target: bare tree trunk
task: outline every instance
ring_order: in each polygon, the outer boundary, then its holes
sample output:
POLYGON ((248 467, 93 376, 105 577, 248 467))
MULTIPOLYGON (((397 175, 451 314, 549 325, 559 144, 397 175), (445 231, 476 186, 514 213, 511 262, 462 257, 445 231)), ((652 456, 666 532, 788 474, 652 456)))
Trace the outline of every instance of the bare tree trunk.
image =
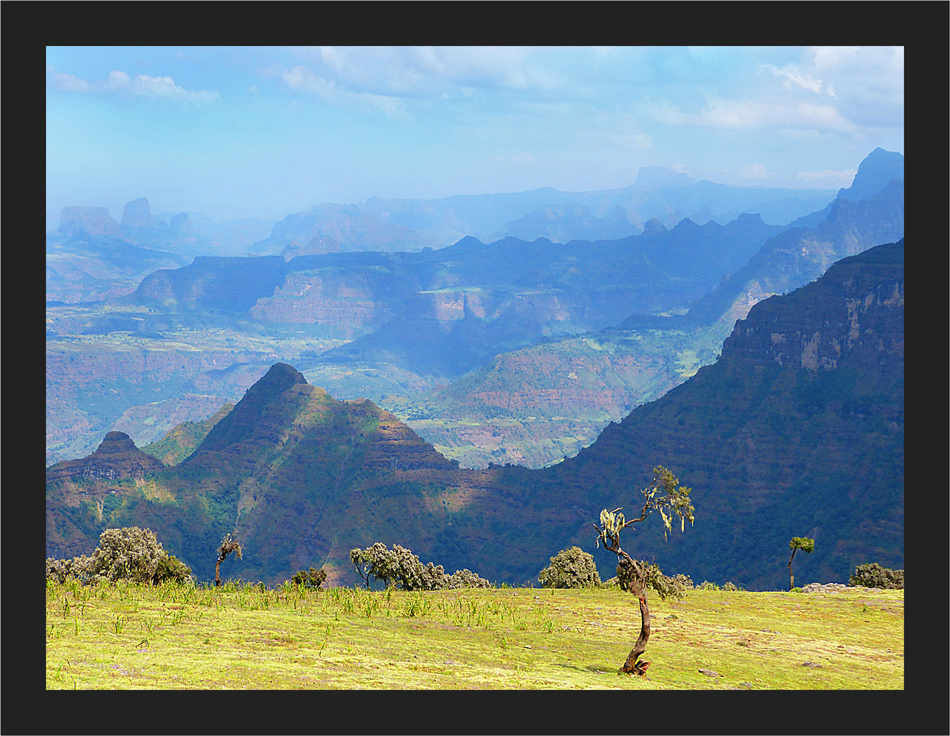
POLYGON ((217 587, 221 585, 220 574, 220 565, 223 558, 219 557, 220 558, 216 561, 215 574, 215 586, 217 587))

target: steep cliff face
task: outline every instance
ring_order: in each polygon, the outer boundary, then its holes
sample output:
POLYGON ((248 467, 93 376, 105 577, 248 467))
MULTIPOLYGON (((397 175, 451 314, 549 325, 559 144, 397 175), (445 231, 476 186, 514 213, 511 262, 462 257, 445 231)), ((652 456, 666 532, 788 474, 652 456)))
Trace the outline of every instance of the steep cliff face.
POLYGON ((754 306, 754 319, 740 321, 723 346, 723 354, 737 357, 753 364, 773 364, 813 370, 834 370, 840 365, 903 373, 903 309, 904 303, 903 244, 902 240, 894 245, 877 247, 872 255, 861 259, 847 258, 840 261, 822 278, 823 290, 799 290, 782 298, 772 297, 754 306))
POLYGON ((629 493, 618 494, 623 473, 642 472, 660 463, 668 466, 694 491, 697 525, 666 545, 655 530, 645 530, 629 540, 631 553, 655 555, 660 566, 732 581, 754 589, 781 587, 789 538, 802 535, 816 539, 816 547, 801 571, 819 581, 844 581, 857 565, 875 561, 887 567, 903 568, 904 373, 903 240, 836 263, 822 278, 786 296, 771 298, 756 305, 724 344, 721 358, 657 401, 637 408, 620 423, 608 426, 592 446, 552 469, 546 479, 565 490, 587 488, 591 509, 626 503, 629 493))
POLYGON ((152 219, 149 202, 146 198, 139 198, 126 203, 123 212, 123 217, 119 227, 126 228, 146 228, 152 226, 152 219))

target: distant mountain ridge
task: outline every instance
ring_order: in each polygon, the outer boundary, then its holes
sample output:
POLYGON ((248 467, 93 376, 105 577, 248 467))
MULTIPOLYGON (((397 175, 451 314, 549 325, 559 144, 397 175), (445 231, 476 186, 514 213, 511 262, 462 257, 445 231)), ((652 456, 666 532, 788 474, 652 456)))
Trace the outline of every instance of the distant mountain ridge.
MULTIPOLYGON (((442 248, 468 235, 483 241, 496 241, 512 235, 529 241, 541 237, 563 243, 573 239, 592 240, 637 234, 648 220, 658 217, 669 228, 688 217, 702 224, 712 219, 723 225, 741 214, 761 214, 771 224, 781 225, 822 207, 834 197, 834 191, 735 187, 706 181, 695 182, 687 176, 661 167, 641 167, 634 185, 620 189, 583 192, 565 192, 546 187, 528 192, 454 196, 427 200, 370 198, 360 205, 349 206, 344 217, 313 230, 312 212, 340 210, 340 205, 319 205, 308 212, 288 216, 270 238, 254 246, 258 253, 278 253, 294 240, 303 245, 318 237, 332 236, 343 246, 332 230, 357 216, 372 217, 376 227, 405 228, 399 238, 409 245, 409 231, 415 232, 416 242, 406 249, 442 248)), ((343 249, 374 250, 372 241, 355 237, 343 249)))
MULTIPOLYGON (((540 465, 556 461, 589 442, 603 425, 686 378, 714 358, 733 325, 758 300, 805 284, 838 258, 903 236, 903 186, 863 201, 835 200, 812 224, 783 229, 746 214, 721 225, 711 220, 677 220, 665 203, 659 216, 643 222, 643 233, 613 240, 560 243, 509 238, 485 242, 468 236, 447 249, 409 253, 347 252, 244 258, 201 257, 183 269, 176 253, 146 250, 125 240, 75 233, 76 242, 47 245, 47 323, 47 462, 89 453, 109 428, 128 432, 140 444, 152 442, 181 420, 200 421, 224 401, 233 401, 277 359, 296 364, 311 381, 344 398, 366 396, 406 418, 420 434, 479 466, 491 459, 540 465), (512 405, 515 414, 480 414, 483 406, 446 404, 432 393, 476 368, 491 386, 482 390, 471 375, 465 381, 492 406, 512 405), (555 410, 558 405, 576 407, 582 395, 597 399, 583 417, 555 410), (517 375, 491 366, 520 366, 522 380, 505 387, 499 380, 517 375), (767 237, 759 253, 750 252, 751 235, 767 237), (91 299, 110 301, 91 307, 65 305, 91 299), (77 338, 82 344, 83 371, 77 372, 77 338), (150 414, 154 401, 163 401, 160 413, 150 414), (460 422, 442 422, 441 411, 460 422)), ((132 207, 125 230, 145 242, 209 232, 207 219, 194 213, 146 214, 143 201, 132 207)), ((549 206, 548 227, 566 237, 571 226, 606 226, 613 212, 619 225, 626 210, 595 191, 587 204, 549 206)), ((459 219, 494 210, 492 196, 449 198, 459 219)), ((424 229, 430 213, 406 200, 406 222, 387 222, 424 229)), ((677 197, 720 185, 680 180, 677 197)), ((494 213, 501 219, 517 211, 519 196, 504 196, 508 210, 494 213)), ((555 189, 534 191, 532 203, 550 201, 555 189)), ((675 173, 658 171, 656 185, 676 179, 675 173)), ((853 188, 875 170, 862 165, 853 188)), ((261 224, 250 222, 245 237, 261 224)))
POLYGON ((709 222, 700 226, 685 219, 669 231, 657 222, 641 235, 615 240, 561 244, 543 240, 528 242, 509 237, 487 245, 470 236, 447 248, 416 253, 336 253, 295 257, 287 262, 275 255, 255 258, 197 258, 186 268, 158 271, 145 278, 129 302, 179 311, 222 311, 269 324, 303 325, 315 334, 356 339, 325 354, 325 361, 386 361, 420 373, 459 375, 503 351, 523 347, 551 334, 574 334, 610 326, 634 309, 669 310, 685 307, 742 264, 782 227, 765 225, 758 215, 742 215, 726 225, 709 222))

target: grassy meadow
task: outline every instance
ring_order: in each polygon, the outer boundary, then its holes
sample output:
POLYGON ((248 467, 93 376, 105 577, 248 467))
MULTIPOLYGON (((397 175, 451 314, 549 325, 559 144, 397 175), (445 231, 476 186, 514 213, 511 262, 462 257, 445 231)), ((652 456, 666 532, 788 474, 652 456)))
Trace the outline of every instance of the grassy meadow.
POLYGON ((617 674, 639 632, 640 620, 635 598, 616 589, 575 590, 524 588, 468 589, 424 592, 380 591, 340 587, 316 591, 285 584, 274 589, 231 581, 218 588, 120 583, 87 586, 71 581, 46 584, 46 689, 445 689, 543 690, 548 689, 738 689, 759 690, 904 689, 904 590, 858 589, 829 593, 692 590, 679 601, 651 595, 652 633, 645 659, 652 663, 646 678, 617 674))

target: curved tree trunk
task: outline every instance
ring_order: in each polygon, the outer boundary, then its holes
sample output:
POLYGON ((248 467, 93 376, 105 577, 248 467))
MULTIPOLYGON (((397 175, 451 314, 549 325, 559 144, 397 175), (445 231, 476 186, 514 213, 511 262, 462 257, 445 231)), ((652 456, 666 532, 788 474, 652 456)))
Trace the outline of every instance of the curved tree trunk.
POLYGON ((639 657, 645 652, 650 633, 650 617, 645 588, 638 595, 641 618, 641 631, 634 647, 629 654, 623 666, 620 671, 630 674, 645 675, 649 662, 645 661, 639 661, 639 657))
POLYGON ((650 662, 638 660, 645 652, 650 635, 651 623, 646 591, 647 587, 645 576, 639 565, 630 558, 625 552, 621 552, 622 556, 618 564, 618 577, 622 580, 626 579, 629 592, 638 598, 641 618, 641 631, 620 672, 644 676, 650 662))

